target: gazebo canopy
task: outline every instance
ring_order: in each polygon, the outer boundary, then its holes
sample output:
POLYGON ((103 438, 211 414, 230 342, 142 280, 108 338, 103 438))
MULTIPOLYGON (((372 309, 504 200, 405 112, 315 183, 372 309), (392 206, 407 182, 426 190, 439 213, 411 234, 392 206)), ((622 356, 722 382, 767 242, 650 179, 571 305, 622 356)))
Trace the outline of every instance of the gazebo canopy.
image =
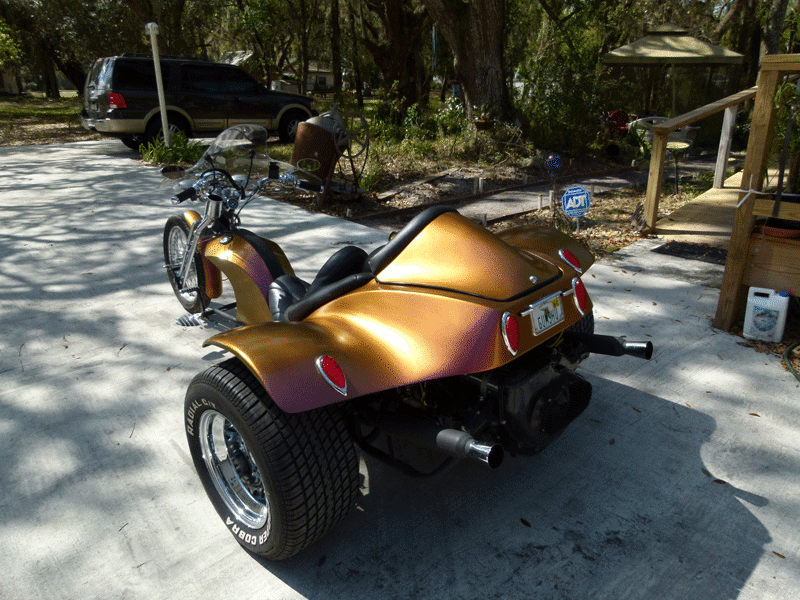
POLYGON ((742 62, 743 55, 698 39, 689 35, 687 30, 671 24, 666 24, 651 29, 645 37, 607 53, 601 58, 605 64, 641 66, 670 64, 681 65, 714 65, 737 64, 742 62))

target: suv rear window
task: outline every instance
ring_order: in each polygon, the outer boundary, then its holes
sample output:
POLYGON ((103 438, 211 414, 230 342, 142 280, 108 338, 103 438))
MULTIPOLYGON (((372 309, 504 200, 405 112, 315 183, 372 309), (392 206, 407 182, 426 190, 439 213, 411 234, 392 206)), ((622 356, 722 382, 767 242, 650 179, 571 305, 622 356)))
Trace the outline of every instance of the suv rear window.
POLYGON ((114 69, 114 89, 121 91, 127 90, 144 91, 151 91, 155 92, 156 88, 155 70, 152 61, 138 61, 124 60, 117 59, 114 69))

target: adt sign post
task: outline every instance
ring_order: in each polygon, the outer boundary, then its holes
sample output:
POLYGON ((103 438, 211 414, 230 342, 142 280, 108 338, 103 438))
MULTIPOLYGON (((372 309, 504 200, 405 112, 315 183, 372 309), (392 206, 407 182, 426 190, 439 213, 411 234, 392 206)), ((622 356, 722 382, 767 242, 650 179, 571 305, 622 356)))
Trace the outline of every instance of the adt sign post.
POLYGON ((580 218, 589 210, 591 203, 590 193, 585 189, 580 186, 573 186, 566 190, 561 199, 562 209, 567 216, 577 219, 577 231, 580 232, 580 218))

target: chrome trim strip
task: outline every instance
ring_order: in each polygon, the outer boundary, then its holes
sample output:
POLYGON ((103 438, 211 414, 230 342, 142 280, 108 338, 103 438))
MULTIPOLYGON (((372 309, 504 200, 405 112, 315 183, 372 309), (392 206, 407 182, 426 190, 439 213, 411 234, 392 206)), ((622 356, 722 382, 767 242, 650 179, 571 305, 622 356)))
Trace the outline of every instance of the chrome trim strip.
MULTIPOLYGON (((577 272, 579 273, 583 273, 582 267, 575 267, 570 261, 565 258, 564 253, 565 249, 559 249, 558 254, 560 258, 577 272)), ((580 265, 580 261, 575 256, 575 259, 580 265)))
MULTIPOLYGON (((516 356, 518 350, 513 348, 512 347, 508 338, 506 328, 507 323, 509 318, 514 316, 509 312, 504 312, 501 318, 501 331, 503 340, 507 349, 512 355, 512 356, 516 356)), ((519 325, 517 322, 517 328, 519 325)))
POLYGON ((581 282, 581 284, 584 285, 581 281, 579 277, 574 277, 572 280, 572 288, 574 295, 574 303, 577 309, 581 316, 585 316, 585 311, 581 309, 580 303, 575 289, 577 282, 581 282))
POLYGON ((530 315, 537 306, 545 302, 550 301, 554 298, 560 296, 566 295, 569 292, 558 291, 547 296, 529 305, 527 310, 526 310, 518 314, 522 317, 530 315))

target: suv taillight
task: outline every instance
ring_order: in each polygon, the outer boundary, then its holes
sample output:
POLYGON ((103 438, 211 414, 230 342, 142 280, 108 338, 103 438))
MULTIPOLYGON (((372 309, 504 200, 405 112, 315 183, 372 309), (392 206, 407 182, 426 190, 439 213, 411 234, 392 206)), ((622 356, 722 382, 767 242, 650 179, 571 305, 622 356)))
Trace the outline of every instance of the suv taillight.
POLYGON ((108 97, 109 109, 123 109, 127 108, 125 100, 122 94, 117 92, 109 92, 108 97))

